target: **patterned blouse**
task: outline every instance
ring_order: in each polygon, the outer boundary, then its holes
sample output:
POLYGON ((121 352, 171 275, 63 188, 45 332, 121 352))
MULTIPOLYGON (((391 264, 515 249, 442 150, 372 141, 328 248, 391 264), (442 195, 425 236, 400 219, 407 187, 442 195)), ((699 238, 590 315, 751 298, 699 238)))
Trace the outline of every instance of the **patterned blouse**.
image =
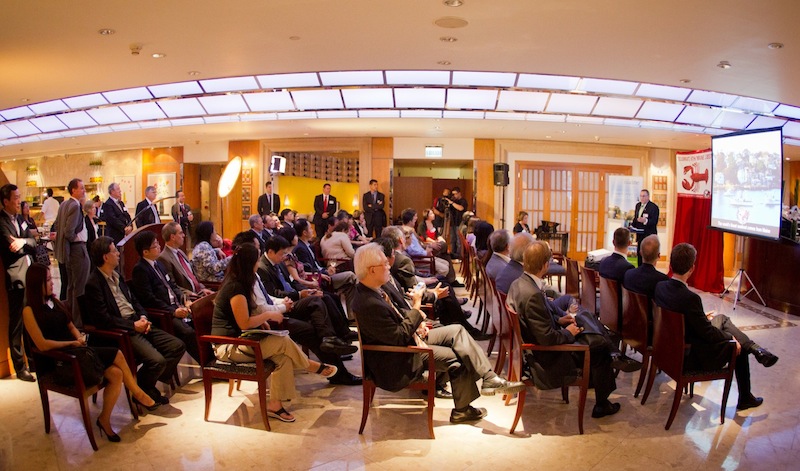
POLYGON ((216 251, 208 242, 201 242, 195 246, 192 252, 192 263, 197 279, 202 282, 208 281, 215 282, 219 282, 223 280, 226 269, 231 259, 231 256, 221 259, 218 258, 216 251))

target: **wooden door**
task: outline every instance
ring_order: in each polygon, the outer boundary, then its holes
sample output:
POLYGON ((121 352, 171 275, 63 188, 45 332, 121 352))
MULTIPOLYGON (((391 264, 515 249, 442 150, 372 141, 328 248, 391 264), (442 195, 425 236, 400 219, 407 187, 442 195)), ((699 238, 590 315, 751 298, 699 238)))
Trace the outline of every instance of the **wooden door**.
POLYGON ((399 217, 404 209, 409 208, 415 208, 419 214, 425 208, 431 207, 433 196, 433 181, 432 177, 395 177, 392 192, 393 197, 392 204, 392 214, 388 216, 390 219, 389 224, 392 224, 395 219, 399 217))

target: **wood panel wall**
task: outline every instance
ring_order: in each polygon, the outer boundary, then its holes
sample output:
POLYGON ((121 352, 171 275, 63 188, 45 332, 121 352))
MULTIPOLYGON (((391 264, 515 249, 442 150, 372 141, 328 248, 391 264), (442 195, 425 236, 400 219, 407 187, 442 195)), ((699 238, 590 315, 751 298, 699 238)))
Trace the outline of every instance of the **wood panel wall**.
POLYGON ((385 194, 388 200, 385 205, 385 211, 390 222, 395 214, 398 215, 402 208, 395 209, 393 194, 390 184, 393 165, 393 138, 372 138, 372 148, 371 171, 368 175, 363 168, 359 181, 368 185, 370 179, 374 179, 378 181, 378 185, 379 191, 385 194))
POLYGON ((477 169, 477 179, 475 186, 477 193, 475 212, 477 216, 484 220, 491 221, 495 227, 500 227, 498 215, 495 211, 495 190, 493 174, 493 165, 495 161, 495 140, 491 139, 475 139, 474 144, 474 168, 477 169))
MULTIPOLYGON (((174 173, 178 179, 176 182, 176 190, 179 186, 181 166, 183 162, 183 147, 169 147, 167 148, 151 148, 142 150, 142 167, 141 190, 143 195, 147 185, 147 181, 149 173, 174 173)), ((133 205, 129 204, 127 205, 135 207, 136 201, 133 205)), ((171 202, 170 207, 175 203, 171 202)))
MULTIPOLYGON (((222 204, 222 231, 220 234, 225 238, 232 238, 238 233, 249 228, 249 224, 246 218, 243 219, 242 206, 242 184, 240 178, 235 185, 229 196, 223 199, 222 204)), ((260 151, 261 147, 260 141, 254 140, 247 141, 233 141, 229 142, 228 162, 236 156, 240 156, 243 161, 243 168, 258 168, 261 162, 261 155, 260 151)), ((216 194, 217 188, 211 188, 212 196, 216 194)), ((255 193, 251 189, 251 194, 261 194, 255 193)))

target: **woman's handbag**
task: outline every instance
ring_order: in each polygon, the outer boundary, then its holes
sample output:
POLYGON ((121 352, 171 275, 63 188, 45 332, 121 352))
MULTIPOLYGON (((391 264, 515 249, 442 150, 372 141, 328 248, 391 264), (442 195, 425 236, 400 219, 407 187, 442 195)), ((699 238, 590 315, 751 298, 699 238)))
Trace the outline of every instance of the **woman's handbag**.
MULTIPOLYGON (((71 347, 60 350, 66 353, 76 356, 83 378, 84 384, 88 387, 94 386, 99 384, 103 381, 105 369, 104 366, 95 353, 90 347, 71 347)), ((57 361, 54 373, 54 380, 59 384, 67 386, 75 384, 73 372, 70 362, 57 361)))

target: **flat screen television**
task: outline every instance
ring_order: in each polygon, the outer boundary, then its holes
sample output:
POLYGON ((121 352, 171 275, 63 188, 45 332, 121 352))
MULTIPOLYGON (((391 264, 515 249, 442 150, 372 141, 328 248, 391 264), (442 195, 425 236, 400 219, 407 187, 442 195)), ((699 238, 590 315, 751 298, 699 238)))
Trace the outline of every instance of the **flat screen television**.
POLYGON ((783 155, 781 127, 758 130, 738 132, 712 137, 712 190, 711 228, 742 235, 778 240, 780 232, 782 201, 783 155))

